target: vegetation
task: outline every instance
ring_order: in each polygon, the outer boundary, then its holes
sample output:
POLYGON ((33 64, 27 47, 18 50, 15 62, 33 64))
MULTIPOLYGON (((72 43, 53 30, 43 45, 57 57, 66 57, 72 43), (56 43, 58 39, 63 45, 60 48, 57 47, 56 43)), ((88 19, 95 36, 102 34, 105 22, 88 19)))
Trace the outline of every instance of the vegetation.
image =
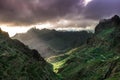
POLYGON ((120 42, 119 44, 120 36, 119 38, 120 32, 120 24, 116 24, 116 19, 113 19, 114 17, 112 19, 107 21, 107 23, 105 22, 98 24, 106 27, 101 27, 101 30, 99 26, 97 26, 95 30, 99 32, 95 32, 94 36, 92 38, 88 39, 87 43, 82 46, 71 50, 68 53, 64 54, 68 56, 63 58, 54 57, 55 62, 53 61, 50 62, 54 65, 54 71, 64 79, 62 80, 119 80, 120 76, 120 53, 120 42), (109 27, 108 24, 111 25, 113 26, 111 27, 109 27), (100 31, 97 30, 98 27, 100 31), (59 58, 60 58, 62 59, 60 60, 59 58))
POLYGON ((13 40, 9 38, 7 33, 3 32, 0 29, 0 80, 59 80, 55 73, 53 72, 52 65, 48 64, 40 55, 36 50, 31 50, 26 46, 17 40, 13 40))
MULTIPOLYGON (((26 46, 17 40, 13 40, 9 38, 7 33, 3 32, 0 29, 0 80, 119 80, 120 78, 120 41, 120 20, 119 16, 114 16, 112 19, 106 20, 99 23, 95 29, 95 34, 89 38, 86 42, 86 43, 81 46, 76 46, 76 48, 72 49, 69 51, 65 53, 58 56, 53 56, 47 59, 48 63, 44 60, 36 50, 31 50, 26 46), (49 63, 53 64, 53 68, 50 64, 49 63), (54 73, 53 71, 54 68, 54 73)), ((45 39, 47 39, 45 35, 45 39)))

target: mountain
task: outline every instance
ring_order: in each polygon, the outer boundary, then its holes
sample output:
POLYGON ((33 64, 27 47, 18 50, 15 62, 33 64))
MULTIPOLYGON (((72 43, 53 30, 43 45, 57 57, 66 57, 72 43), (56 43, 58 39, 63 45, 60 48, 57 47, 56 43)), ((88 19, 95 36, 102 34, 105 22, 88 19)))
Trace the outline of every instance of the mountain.
POLYGON ((4 32, 0 29, 0 80, 59 80, 55 73, 53 72, 52 65, 46 62, 40 55, 36 50, 32 50, 30 49, 22 43, 20 41, 11 39, 10 37, 9 39, 8 33, 4 32))
POLYGON ((49 58, 48 61, 54 65, 54 71, 58 74, 64 79, 62 80, 119 80, 120 78, 120 17, 116 15, 110 19, 105 19, 100 21, 100 23, 96 26, 94 36, 93 36, 87 40, 86 44, 83 45, 77 48, 75 48, 71 50, 63 55, 58 56, 49 58))
POLYGON ((36 49, 40 52, 41 56, 46 58, 47 57, 48 57, 64 53, 68 51, 73 48, 77 47, 85 43, 89 37, 90 38, 92 35, 92 33, 85 31, 77 31, 79 32, 68 31, 64 32, 66 31, 60 31, 52 30, 44 29, 40 30, 35 28, 33 28, 26 33, 18 34, 13 37, 14 39, 18 39, 19 40, 25 44, 29 46, 31 47, 29 48, 36 49))
MULTIPOLYGON (((18 40, 9 38, 8 33, 4 32, 0 30, 0 80, 119 80, 120 78, 120 17, 116 15, 111 18, 112 19, 107 19, 101 20, 95 29, 95 33, 90 35, 88 38, 87 36, 83 45, 82 45, 81 41, 82 40, 77 37, 76 39, 78 39, 78 42, 72 43, 74 44, 70 44, 74 39, 75 36, 80 36, 79 32, 74 33, 77 35, 73 35, 73 33, 73 32, 63 32, 59 32, 54 30, 50 30, 44 29, 45 30, 32 29, 25 34, 24 34, 24 38, 21 34, 20 37, 22 36, 23 39, 26 39, 26 42, 31 42, 37 43, 41 41, 45 41, 44 43, 48 44, 55 44, 54 48, 59 50, 61 44, 62 44, 61 40, 65 39, 67 45, 67 41, 68 41, 70 45, 72 45, 72 46, 68 52, 64 53, 59 55, 53 56, 47 59, 48 62, 45 61, 36 50, 32 50, 19 41, 18 40), (57 46, 55 42, 60 43, 58 47, 58 43, 57 46), (48 63, 53 63, 53 68, 51 64, 48 63), (68 38, 69 35, 73 37, 68 38), (52 40, 51 42, 48 40, 52 40), (36 37, 36 39, 33 38, 36 37), (62 35, 59 34, 61 33, 62 35), (32 39, 34 40, 29 40, 32 39), (54 68, 54 73, 53 71, 54 68)), ((35 47, 38 44, 34 44, 35 47)), ((83 34, 80 35, 83 36, 83 34)), ((19 37, 18 34, 17 37, 19 37)))

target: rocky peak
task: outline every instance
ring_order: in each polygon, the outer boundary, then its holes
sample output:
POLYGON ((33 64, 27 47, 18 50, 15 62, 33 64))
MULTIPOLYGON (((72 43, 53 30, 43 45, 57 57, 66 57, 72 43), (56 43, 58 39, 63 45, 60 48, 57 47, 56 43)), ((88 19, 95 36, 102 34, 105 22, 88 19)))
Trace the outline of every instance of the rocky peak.
POLYGON ((101 31, 106 29, 120 26, 120 17, 117 15, 114 16, 110 19, 105 19, 101 20, 97 26, 96 26, 95 30, 95 34, 97 34, 101 32, 101 31))
POLYGON ((115 22, 116 24, 120 24, 120 17, 117 15, 114 16, 114 18, 113 16, 111 20, 115 22))

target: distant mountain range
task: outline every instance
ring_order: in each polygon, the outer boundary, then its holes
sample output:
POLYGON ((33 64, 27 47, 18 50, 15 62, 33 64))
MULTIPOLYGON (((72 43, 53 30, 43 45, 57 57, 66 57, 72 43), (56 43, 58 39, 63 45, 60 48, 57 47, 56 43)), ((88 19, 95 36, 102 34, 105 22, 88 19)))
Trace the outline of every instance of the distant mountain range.
POLYGON ((27 32, 28 33, 18 34, 16 35, 12 38, 20 40, 22 42, 27 45, 31 48, 33 49, 37 49, 42 56, 43 57, 47 58, 46 57, 54 56, 60 54, 62 54, 68 51, 73 48, 80 46, 85 43, 86 43, 87 39, 91 37, 93 33, 92 33, 85 31, 81 31, 75 32, 71 31, 67 32, 69 31, 64 32, 66 31, 60 31, 52 30, 44 29, 40 30, 35 28, 32 28, 32 29, 27 32))

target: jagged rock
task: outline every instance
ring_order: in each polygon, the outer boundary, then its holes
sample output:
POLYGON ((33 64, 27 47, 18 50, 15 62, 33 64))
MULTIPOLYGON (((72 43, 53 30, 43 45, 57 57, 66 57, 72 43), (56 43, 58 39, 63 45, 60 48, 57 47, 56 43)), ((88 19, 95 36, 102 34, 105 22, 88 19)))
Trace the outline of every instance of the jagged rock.
POLYGON ((111 20, 115 22, 115 24, 119 25, 120 23, 120 17, 117 15, 114 16, 114 18, 113 16, 111 20))
POLYGON ((110 19, 105 19, 100 21, 98 25, 96 26, 95 30, 95 34, 97 34, 101 32, 103 30, 108 29, 113 27, 117 27, 120 26, 119 23, 120 25, 120 17, 116 15, 110 19))

